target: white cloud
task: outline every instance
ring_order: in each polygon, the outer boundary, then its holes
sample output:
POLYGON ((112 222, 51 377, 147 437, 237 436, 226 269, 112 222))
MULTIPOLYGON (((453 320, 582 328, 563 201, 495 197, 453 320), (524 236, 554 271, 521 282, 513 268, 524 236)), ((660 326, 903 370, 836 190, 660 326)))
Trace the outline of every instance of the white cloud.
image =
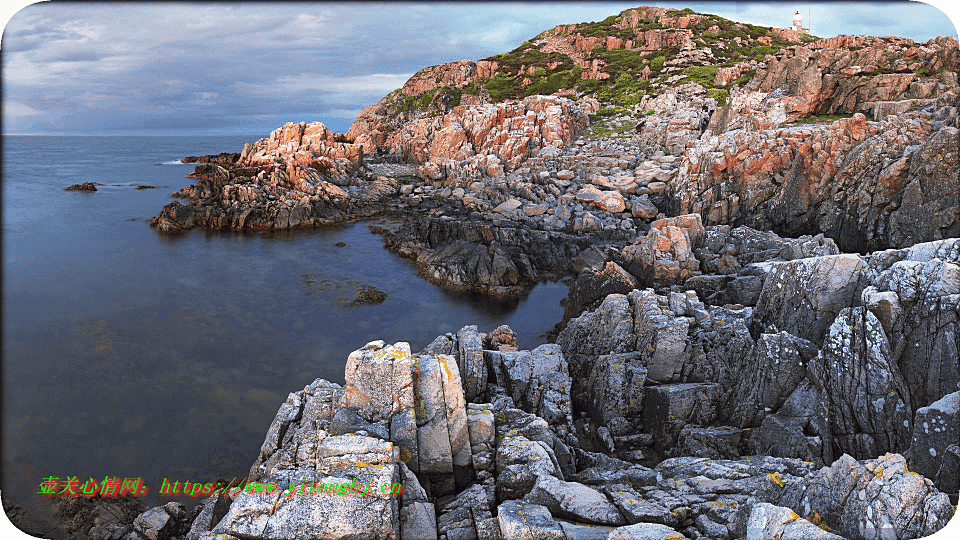
POLYGON ((16 101, 4 100, 3 105, 3 116, 8 118, 30 116, 41 114, 41 111, 36 110, 29 106, 16 101))

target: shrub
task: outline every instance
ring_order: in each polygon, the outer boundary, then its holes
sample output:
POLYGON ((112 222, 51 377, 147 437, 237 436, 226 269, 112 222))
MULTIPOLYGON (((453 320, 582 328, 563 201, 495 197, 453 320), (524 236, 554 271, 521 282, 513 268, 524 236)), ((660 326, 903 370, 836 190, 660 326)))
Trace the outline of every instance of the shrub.
POLYGON ((718 105, 724 105, 729 97, 729 93, 726 89, 718 88, 711 88, 707 90, 707 97, 712 98, 716 100, 718 105))
POLYGON ((498 74, 487 81, 485 87, 493 102, 499 102, 508 99, 513 99, 519 97, 519 82, 516 80, 498 73, 498 74))
POLYGON ((578 86, 581 92, 587 93, 591 93, 596 92, 599 87, 599 80, 594 78, 589 78, 591 79, 582 80, 578 86))
POLYGON ((708 65, 706 66, 691 66, 684 69, 683 74, 687 76, 693 82, 695 82, 705 87, 710 88, 714 86, 714 83, 719 66, 715 65, 708 65))
POLYGON ((650 63, 651 70, 656 71, 660 71, 663 67, 666 60, 665 56, 658 56, 652 59, 650 63))

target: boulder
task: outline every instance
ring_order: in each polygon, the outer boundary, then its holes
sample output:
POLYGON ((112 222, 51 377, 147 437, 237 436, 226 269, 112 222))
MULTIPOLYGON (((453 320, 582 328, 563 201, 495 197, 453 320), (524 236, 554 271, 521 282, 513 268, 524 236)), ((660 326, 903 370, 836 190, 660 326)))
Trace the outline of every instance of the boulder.
POLYGON ((631 525, 617 528, 610 532, 607 540, 687 540, 687 537, 679 533, 672 528, 665 525, 653 523, 639 523, 631 525))
POLYGON ((482 337, 475 325, 468 325, 457 332, 457 358, 464 385, 464 396, 467 401, 474 401, 484 394, 487 377, 487 370, 482 351, 483 346, 482 337))
POLYGON ((764 283, 763 288, 755 309, 755 321, 762 329, 773 325, 778 329, 814 343, 818 346, 822 344, 827 330, 842 309, 852 306, 866 284, 862 282, 862 273, 867 268, 862 258, 857 255, 845 254, 810 258, 774 264, 764 283))
POLYGON ((520 501, 512 500, 499 504, 497 518, 503 540, 567 540, 564 531, 551 515, 548 509, 540 505, 527 503, 520 501))
POLYGON ((623 249, 623 256, 628 265, 626 269, 643 283, 659 287, 681 283, 692 276, 700 274, 700 264, 692 252, 694 245, 704 230, 699 215, 695 214, 657 220, 651 224, 651 228, 647 235, 639 238, 635 243, 623 249))
POLYGON ((855 540, 866 540, 886 537, 902 539, 924 537, 943 528, 954 513, 947 495, 936 490, 930 480, 907 471, 905 458, 898 454, 887 454, 878 458, 859 462, 845 454, 830 466, 809 474, 799 483, 784 490, 778 500, 768 501, 791 509, 815 524, 827 527, 841 536, 855 540))
POLYGON ((638 287, 638 282, 634 277, 615 262, 608 261, 603 264, 602 269, 597 270, 590 266, 583 267, 571 288, 568 295, 564 313, 564 321, 577 317, 585 311, 591 309, 595 309, 604 298, 612 293, 627 294, 638 287))
POLYGON ((605 525, 622 525, 626 523, 615 506, 601 493, 581 483, 563 481, 548 475, 539 477, 530 492, 524 497, 524 501, 546 507, 553 516, 583 522, 605 525))
POLYGON ((947 395, 933 403, 916 411, 913 421, 913 434, 909 450, 906 455, 910 469, 930 479, 936 479, 946 449, 951 445, 956 445, 960 437, 960 390, 947 395))
POLYGON ((806 374, 806 367, 818 352, 811 342, 794 336, 786 332, 780 332, 775 334, 761 334, 757 340, 754 348, 738 371, 741 375, 727 401, 724 409, 730 423, 742 427, 757 427, 767 414, 780 408, 806 374))
POLYGON ((553 344, 544 344, 531 351, 507 352, 484 351, 484 356, 490 364, 498 386, 503 387, 519 408, 543 418, 551 423, 566 423, 571 416, 570 395, 571 382, 566 361, 559 345, 553 344))
POLYGON ((879 322, 873 314, 862 307, 843 309, 830 327, 819 355, 808 365, 808 371, 815 385, 822 388, 830 405, 829 421, 831 425, 832 439, 824 442, 828 445, 836 444, 841 450, 862 460, 886 452, 905 452, 909 446, 911 414, 909 392, 896 364, 892 361, 886 337, 879 322))
POLYGON ((669 384, 645 388, 645 403, 643 409, 643 421, 646 431, 654 435, 655 447, 660 451, 668 450, 676 444, 677 438, 684 427, 690 424, 707 425, 715 419, 718 406, 723 393, 721 385, 716 383, 684 383, 680 384, 669 384))
POLYGON ((644 386, 648 371, 642 361, 642 354, 637 352, 600 355, 594 364, 591 372, 585 383, 578 386, 583 389, 582 395, 577 396, 578 408, 587 412, 591 419, 599 425, 606 425, 615 418, 621 417, 635 425, 639 423, 643 408, 644 386))
POLYGON ((843 537, 822 528, 799 516, 791 509, 764 502, 760 502, 747 505, 739 511, 738 518, 733 525, 733 534, 739 537, 760 540, 843 540, 843 537))

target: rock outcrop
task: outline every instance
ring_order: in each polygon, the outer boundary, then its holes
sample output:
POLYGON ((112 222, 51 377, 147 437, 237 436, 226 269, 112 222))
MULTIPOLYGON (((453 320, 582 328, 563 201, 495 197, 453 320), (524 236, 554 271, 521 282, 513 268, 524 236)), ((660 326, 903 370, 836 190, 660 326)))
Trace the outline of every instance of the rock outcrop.
POLYGON ((305 537, 422 539, 643 538, 916 538, 940 530, 954 511, 960 466, 956 397, 960 373, 960 188, 960 97, 957 41, 845 36, 823 39, 662 8, 637 8, 598 23, 559 26, 500 56, 425 68, 379 102, 363 110, 347 134, 335 134, 319 123, 288 124, 237 153, 199 158, 193 184, 151 222, 165 233, 191 229, 286 229, 382 215, 406 219, 379 230, 388 249, 415 261, 425 279, 447 287, 493 295, 519 295, 543 279, 574 278, 554 342, 521 351, 509 326, 485 333, 473 325, 439 337, 417 354, 405 343, 370 342, 347 359, 344 387, 321 379, 287 397, 270 428, 248 478, 292 489, 308 484, 400 485, 402 495, 218 493, 191 519, 174 507, 151 510, 129 529, 140 535, 191 525, 191 539, 223 534, 250 540, 305 537), (820 113, 849 117, 817 122, 820 113))

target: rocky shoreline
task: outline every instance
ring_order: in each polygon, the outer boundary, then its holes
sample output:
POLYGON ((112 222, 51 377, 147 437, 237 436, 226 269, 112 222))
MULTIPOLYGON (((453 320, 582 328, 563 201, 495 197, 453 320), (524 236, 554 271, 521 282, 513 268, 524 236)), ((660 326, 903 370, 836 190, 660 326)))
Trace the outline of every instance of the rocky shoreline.
MULTIPOLYGON (((378 216, 401 218, 399 225, 378 229, 388 250, 415 261, 423 277, 441 286, 493 295, 519 295, 543 279, 570 278, 570 291, 554 339, 531 350, 517 350, 515 334, 506 325, 484 333, 472 325, 439 337, 418 353, 406 343, 369 342, 348 356, 343 386, 320 379, 289 395, 270 427, 248 479, 287 486, 304 481, 403 484, 403 496, 339 497, 216 493, 189 514, 178 502, 147 510, 134 520, 103 520, 75 533, 110 540, 343 538, 423 540, 630 539, 910 539, 938 532, 956 512, 960 473, 960 176, 960 49, 951 37, 920 43, 893 37, 843 36, 823 40, 664 8, 636 8, 602 23, 559 26, 505 55, 426 68, 360 115, 347 134, 333 133, 320 123, 289 123, 237 153, 185 158, 198 164, 187 187, 150 222, 160 232, 173 234, 193 228, 248 231, 311 227, 378 216), (551 95, 525 94, 558 83, 551 95)), ((374 290, 361 300, 382 301, 374 290)))

